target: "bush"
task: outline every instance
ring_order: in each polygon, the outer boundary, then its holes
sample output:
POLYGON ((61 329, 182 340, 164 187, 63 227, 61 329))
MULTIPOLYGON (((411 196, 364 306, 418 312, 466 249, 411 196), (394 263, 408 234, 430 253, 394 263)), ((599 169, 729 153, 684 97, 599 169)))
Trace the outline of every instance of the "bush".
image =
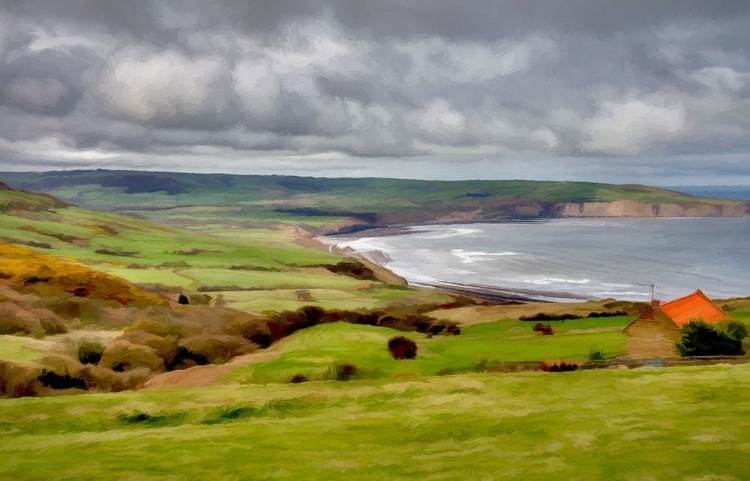
POLYGON ((156 354, 156 350, 147 346, 133 344, 127 341, 116 341, 108 346, 104 352, 100 362, 103 367, 109 368, 117 372, 122 372, 142 367, 145 367, 152 371, 158 371, 164 369, 164 361, 156 354))
POLYGON ((75 355, 81 364, 99 364, 105 349, 105 346, 97 341, 93 340, 81 340, 75 347, 75 355))
POLYGON ((591 347, 589 351, 589 354, 588 359, 594 361, 604 360, 606 358, 605 353, 604 351, 600 349, 595 347, 591 347))
POLYGON ((692 320, 682 328, 682 340, 676 347, 681 356, 709 356, 732 355, 744 355, 742 341, 748 334, 746 327, 740 323, 732 321, 713 326, 701 320, 692 320))
POLYGON ((176 344, 158 335, 141 330, 131 330, 119 337, 118 340, 125 340, 134 344, 146 346, 155 350, 157 355, 162 358, 167 366, 171 365, 179 355, 179 350, 176 344))
POLYGON ((43 337, 47 334, 59 334, 67 332, 67 328, 63 320, 51 311, 43 308, 24 308, 10 302, 2 302, 0 305, 0 334, 5 334, 14 335, 20 333, 24 335, 33 335, 36 337, 43 337))
POLYGON ((355 366, 350 364, 346 364, 340 365, 337 364, 335 367, 336 376, 336 380, 341 381, 348 381, 356 374, 357 370, 355 366))
POLYGON ((143 367, 130 370, 120 375, 118 381, 112 387, 112 391, 116 392, 126 390, 133 390, 138 388, 151 378, 153 374, 148 368, 143 367))
POLYGON ((541 332, 544 335, 552 335, 555 333, 550 325, 544 325, 540 323, 536 323, 533 328, 533 331, 537 332, 541 332))
POLYGON ((544 372, 565 372, 574 371, 578 369, 578 365, 574 363, 569 363, 565 361, 546 361, 542 363, 541 368, 544 372))
POLYGON ((72 376, 69 374, 58 374, 52 371, 42 370, 42 372, 36 379, 44 386, 53 389, 88 389, 85 381, 82 377, 72 376))
POLYGON ((239 336, 215 335, 203 335, 201 336, 192 336, 180 342, 180 347, 195 355, 200 356, 206 359, 207 363, 213 363, 218 359, 228 360, 236 356, 249 353, 258 349, 257 345, 239 336))
POLYGON ((397 360, 412 359, 417 356, 417 346, 415 342, 403 336, 398 336, 389 340, 388 344, 388 348, 393 358, 397 360))
POLYGON ((25 365, 2 361, 0 361, 0 395, 4 395, 13 398, 32 396, 36 396, 40 387, 37 379, 38 373, 35 369, 25 365))

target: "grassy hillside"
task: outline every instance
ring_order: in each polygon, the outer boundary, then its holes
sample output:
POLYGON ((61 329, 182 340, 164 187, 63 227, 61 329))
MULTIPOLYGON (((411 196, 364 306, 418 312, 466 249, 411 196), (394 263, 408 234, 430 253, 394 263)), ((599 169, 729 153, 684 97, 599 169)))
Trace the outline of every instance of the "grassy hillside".
POLYGON ((346 230, 351 224, 368 225, 386 225, 446 219, 495 219, 505 217, 554 215, 557 204, 572 202, 628 200, 647 203, 701 204, 724 206, 745 205, 738 201, 699 198, 667 190, 637 185, 616 185, 578 182, 498 181, 429 181, 371 178, 311 178, 307 177, 105 171, 104 170, 36 173, 1 173, 0 179, 15 187, 50 193, 64 200, 92 208, 133 213, 150 219, 203 229, 234 227, 268 227, 280 223, 300 225, 313 229, 346 230))
POLYGON ((749 366, 718 366, 626 371, 612 370, 563 373, 478 374, 411 380, 358 381, 196 389, 3 400, 0 412, 0 478, 9 479, 310 479, 604 479, 618 481, 649 479, 720 480, 746 480, 748 420, 750 415, 749 366))
MULTIPOLYGON (((31 249, 52 259, 61 258, 136 284, 159 285, 191 292, 206 291, 214 298, 222 295, 229 304, 253 311, 295 309, 302 304, 294 296, 295 289, 311 289, 312 303, 333 308, 383 307, 390 304, 438 301, 445 300, 447 296, 389 286, 376 280, 364 280, 338 274, 320 266, 333 266, 345 259, 300 242, 299 234, 293 231, 238 227, 205 232, 189 231, 180 226, 168 227, 122 215, 79 208, 46 196, 0 188, 0 241, 31 249), (368 291, 359 288, 364 284, 374 287, 368 291)), ((10 268, 10 256, 14 251, 4 247, 5 266, 10 268)), ((16 269, 24 269, 21 259, 15 263, 16 269)), ((20 274, 8 271, 8 275, 20 274)))
POLYGON ((397 333, 415 340, 418 346, 418 358, 408 361, 395 361, 386 348, 389 339, 397 335, 393 330, 380 327, 340 324, 321 325, 299 332, 267 351, 275 355, 273 359, 250 365, 233 371, 230 378, 235 381, 245 383, 287 382, 299 373, 311 380, 321 380, 335 377, 335 365, 351 364, 356 367, 355 379, 405 377, 417 377, 489 369, 503 362, 540 361, 551 359, 562 359, 578 362, 586 361, 591 350, 598 349, 610 358, 624 353, 626 337, 620 331, 634 318, 630 317, 608 318, 572 320, 562 323, 554 323, 555 335, 545 336, 532 330, 534 322, 506 320, 467 328, 458 336, 437 336, 430 338, 418 333, 397 333))

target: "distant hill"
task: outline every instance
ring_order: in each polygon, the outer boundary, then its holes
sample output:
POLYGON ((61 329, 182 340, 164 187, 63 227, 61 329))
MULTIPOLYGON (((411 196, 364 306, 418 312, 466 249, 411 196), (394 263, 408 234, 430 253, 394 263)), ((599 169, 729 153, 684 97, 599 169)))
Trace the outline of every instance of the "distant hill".
POLYGON ((750 201, 750 186, 681 186, 677 187, 671 187, 673 190, 696 196, 727 199, 741 200, 750 201))
POLYGON ((353 230, 366 227, 425 222, 490 221, 512 218, 527 219, 546 217, 599 217, 622 216, 642 217, 675 216, 746 216, 750 211, 747 202, 697 197, 674 191, 639 185, 619 185, 595 183, 510 180, 434 181, 375 178, 314 178, 310 177, 180 173, 96 170, 35 173, 1 173, 0 180, 14 187, 51 194, 66 201, 90 208, 126 212, 165 222, 181 217, 185 220, 188 209, 213 208, 212 218, 228 218, 271 223, 276 222, 319 226, 324 232, 353 230))

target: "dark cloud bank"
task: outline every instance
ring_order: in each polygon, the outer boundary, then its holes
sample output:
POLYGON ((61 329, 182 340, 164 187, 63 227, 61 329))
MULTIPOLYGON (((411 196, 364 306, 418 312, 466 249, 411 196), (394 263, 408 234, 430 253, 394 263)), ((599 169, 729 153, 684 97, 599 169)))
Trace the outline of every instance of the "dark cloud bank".
POLYGON ((750 183, 750 2, 666 0, 657 2, 565 1, 327 1, 225 1, 5 0, 0 7, 0 170, 87 168, 123 168, 315 175, 372 175, 433 178, 532 178, 634 181, 655 184, 750 183))

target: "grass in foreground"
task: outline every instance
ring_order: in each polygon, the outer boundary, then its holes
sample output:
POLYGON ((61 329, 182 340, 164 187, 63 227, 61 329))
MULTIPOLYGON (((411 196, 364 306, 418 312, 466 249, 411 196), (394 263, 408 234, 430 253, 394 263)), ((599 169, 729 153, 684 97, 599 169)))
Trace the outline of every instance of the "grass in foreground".
POLYGON ((654 370, 615 370, 562 373, 476 374, 425 379, 420 381, 318 382, 299 385, 229 386, 222 388, 0 400, 0 479, 30 479, 442 479, 649 480, 653 479, 712 480, 746 480, 750 432, 750 367, 722 365, 654 370))

